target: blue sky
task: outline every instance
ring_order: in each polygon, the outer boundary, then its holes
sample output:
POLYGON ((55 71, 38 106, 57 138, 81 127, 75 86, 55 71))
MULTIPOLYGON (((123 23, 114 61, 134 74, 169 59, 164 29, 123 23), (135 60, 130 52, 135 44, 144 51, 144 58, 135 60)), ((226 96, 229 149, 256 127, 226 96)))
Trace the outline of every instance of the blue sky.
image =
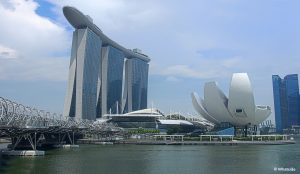
POLYGON ((127 48, 133 48, 138 47, 151 57, 148 94, 149 106, 153 105, 165 112, 173 111, 194 112, 189 94, 194 91, 203 97, 203 84, 208 81, 218 81, 220 88, 227 94, 232 73, 239 72, 247 72, 253 85, 256 104, 273 106, 271 74, 278 74, 282 76, 292 73, 299 73, 300 67, 300 13, 298 9, 300 2, 296 0, 267 0, 263 1, 257 0, 246 1, 232 0, 194 0, 184 1, 175 0, 153 1, 129 0, 90 0, 86 1, 74 0, 42 0, 36 1, 10 0, 8 1, 0 1, 0 20, 2 24, 0 28, 0 95, 29 105, 56 112, 62 112, 67 80, 72 36, 73 30, 64 17, 61 10, 62 6, 69 5, 76 7, 93 18, 94 22, 107 35, 127 48))

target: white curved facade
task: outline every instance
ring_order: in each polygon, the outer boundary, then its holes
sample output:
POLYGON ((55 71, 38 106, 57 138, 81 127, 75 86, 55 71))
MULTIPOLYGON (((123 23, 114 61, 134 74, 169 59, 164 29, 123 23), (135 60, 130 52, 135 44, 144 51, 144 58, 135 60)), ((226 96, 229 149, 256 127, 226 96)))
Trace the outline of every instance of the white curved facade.
POLYGON ((201 115, 207 120, 211 122, 216 124, 220 122, 211 116, 210 115, 204 107, 204 103, 203 99, 201 99, 198 95, 197 93, 192 93, 191 98, 192 96, 192 101, 193 105, 197 112, 201 115), (200 99, 200 102, 199 100, 200 99))
POLYGON ((220 124, 220 122, 224 122, 233 121, 233 119, 229 112, 228 111, 227 106, 228 100, 224 93, 219 89, 216 83, 217 82, 209 82, 205 84, 204 89, 204 103, 208 113, 216 119, 220 124))
POLYGON ((271 108, 268 106, 257 106, 255 105, 253 92, 250 81, 246 73, 235 73, 232 77, 229 92, 229 97, 227 98, 225 94, 219 89, 216 82, 209 82, 205 84, 204 89, 204 100, 195 93, 191 93, 192 101, 193 105, 196 111, 206 119, 212 123, 219 124, 223 122, 227 122, 235 126, 256 125, 260 124, 263 121, 271 114, 271 108))

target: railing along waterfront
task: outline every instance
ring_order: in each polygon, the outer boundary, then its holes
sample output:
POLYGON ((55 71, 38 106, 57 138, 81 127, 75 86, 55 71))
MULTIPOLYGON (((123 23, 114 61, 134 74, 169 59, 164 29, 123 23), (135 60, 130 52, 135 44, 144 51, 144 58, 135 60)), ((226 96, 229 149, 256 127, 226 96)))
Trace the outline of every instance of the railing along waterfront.
POLYGON ((236 140, 247 141, 281 141, 279 140, 287 141, 288 139, 288 135, 249 135, 246 137, 236 137, 233 135, 200 135, 200 141, 222 141, 221 142, 225 139, 232 141, 236 140), (208 138, 206 139, 204 140, 204 138, 208 138))

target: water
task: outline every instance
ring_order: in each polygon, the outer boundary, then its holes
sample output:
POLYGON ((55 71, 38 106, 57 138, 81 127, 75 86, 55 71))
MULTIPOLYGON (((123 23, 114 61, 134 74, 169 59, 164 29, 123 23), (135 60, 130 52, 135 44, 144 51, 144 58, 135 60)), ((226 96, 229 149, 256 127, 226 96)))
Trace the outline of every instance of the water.
POLYGON ((297 171, 287 173, 300 173, 300 139, 296 139, 297 144, 287 145, 271 145, 225 146, 204 146, 156 145, 82 145, 77 149, 58 149, 47 151, 45 157, 0 157, 0 173, 14 173, 18 174, 35 173, 49 174, 58 173, 86 174, 90 173, 107 174, 178 174, 188 174, 203 173, 208 174, 219 173, 238 174, 243 173, 247 174, 260 173, 285 173, 283 172, 275 172, 273 168, 293 168, 297 171))

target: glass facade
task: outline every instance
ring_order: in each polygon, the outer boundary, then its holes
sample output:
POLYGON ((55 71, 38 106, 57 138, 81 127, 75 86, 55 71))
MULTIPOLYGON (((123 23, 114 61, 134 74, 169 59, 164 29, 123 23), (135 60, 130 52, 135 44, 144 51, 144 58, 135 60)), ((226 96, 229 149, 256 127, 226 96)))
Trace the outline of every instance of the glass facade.
POLYGON ((133 53, 135 57, 128 54, 127 49, 125 50, 112 45, 115 43, 107 43, 107 41, 101 39, 100 35, 96 33, 88 27, 83 26, 74 30, 73 37, 69 74, 68 87, 65 101, 64 112, 64 116, 93 120, 100 118, 105 114, 127 113, 128 112, 147 108, 147 96, 148 74, 149 65, 147 59, 138 58, 140 53, 133 53))
POLYGON ((278 132, 282 132, 283 128, 283 124, 281 108, 281 78, 277 75, 273 75, 272 77, 273 87, 273 91, 274 105, 275 115, 276 131, 278 132))
POLYGON ((156 129, 157 125, 156 117, 142 116, 114 116, 116 117, 112 117, 111 122, 114 123, 123 128, 140 128, 140 127, 148 129, 156 129))
POLYGON ((284 130, 282 129, 290 128, 294 125, 300 125, 300 111, 299 107, 300 103, 299 93, 298 76, 297 74, 286 75, 282 80, 278 75, 272 75, 274 101, 275 113, 276 131, 280 133, 284 130))
POLYGON ((128 89, 129 90, 128 94, 132 94, 127 97, 127 103, 125 107, 125 112, 126 110, 129 112, 147 108, 147 96, 148 76, 149 64, 146 62, 142 60, 134 58, 130 59, 128 59, 127 65, 129 66, 128 71, 129 78, 128 89))
POLYGON ((122 95, 122 90, 123 70, 124 60, 125 58, 123 53, 119 50, 113 47, 109 46, 108 47, 108 51, 107 70, 107 78, 106 83, 103 83, 103 85, 107 85, 106 92, 107 93, 102 95, 107 95, 107 105, 106 109, 107 113, 110 113, 115 114, 118 112, 120 113, 121 109, 122 95))
POLYGON ((63 115, 76 118, 94 120, 101 117, 105 114, 110 113, 122 113, 147 107, 148 62, 151 60, 147 55, 143 54, 141 50, 137 49, 128 49, 120 45, 116 42, 112 40, 107 36, 95 25, 90 17, 72 7, 64 7, 63 12, 66 18, 75 29, 73 35, 68 83, 64 105, 63 115), (125 60, 130 60, 130 68, 125 60))
POLYGON ((286 87, 287 104, 288 114, 288 122, 289 126, 296 125, 300 125, 299 123, 300 119, 299 112, 299 90, 298 79, 298 75, 296 74, 294 75, 290 75, 285 77, 286 87))
POLYGON ((68 90, 67 94, 65 104, 64 114, 71 117, 75 117, 83 119, 88 119, 92 120, 96 119, 97 88, 98 76, 100 69, 101 48, 102 42, 99 36, 92 31, 88 28, 82 28, 74 31, 73 38, 70 70, 68 90))
POLYGON ((82 118, 93 119, 95 119, 96 114, 97 92, 98 75, 100 67, 101 47, 102 43, 99 37, 95 33, 88 29, 87 30, 86 43, 84 64, 83 75, 82 102, 83 100, 82 107, 82 118))

